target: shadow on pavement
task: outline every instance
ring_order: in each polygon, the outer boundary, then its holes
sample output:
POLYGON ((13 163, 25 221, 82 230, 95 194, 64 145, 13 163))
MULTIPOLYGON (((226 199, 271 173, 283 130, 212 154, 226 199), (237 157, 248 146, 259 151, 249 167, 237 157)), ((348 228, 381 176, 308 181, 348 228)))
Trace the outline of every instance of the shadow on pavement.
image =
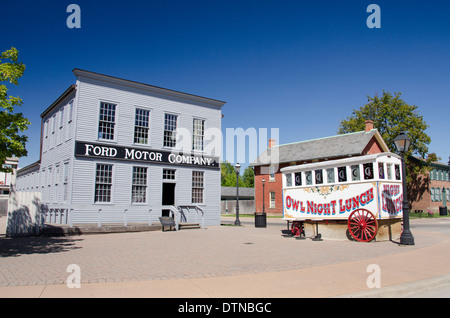
POLYGON ((12 238, 0 237, 0 257, 16 257, 28 254, 43 254, 58 253, 81 248, 82 247, 76 246, 76 242, 83 239, 75 239, 68 237, 28 237, 12 238))

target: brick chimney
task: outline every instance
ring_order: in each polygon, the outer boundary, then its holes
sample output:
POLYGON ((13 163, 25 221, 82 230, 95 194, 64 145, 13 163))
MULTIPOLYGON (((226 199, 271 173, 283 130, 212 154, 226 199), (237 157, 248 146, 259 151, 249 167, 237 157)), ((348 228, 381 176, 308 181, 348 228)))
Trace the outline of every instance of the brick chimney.
POLYGON ((271 148, 275 146, 276 144, 276 143, 275 139, 269 139, 269 144, 268 148, 271 148))
POLYGON ((370 131, 374 128, 373 121, 371 120, 366 120, 365 123, 365 132, 369 132, 370 131))

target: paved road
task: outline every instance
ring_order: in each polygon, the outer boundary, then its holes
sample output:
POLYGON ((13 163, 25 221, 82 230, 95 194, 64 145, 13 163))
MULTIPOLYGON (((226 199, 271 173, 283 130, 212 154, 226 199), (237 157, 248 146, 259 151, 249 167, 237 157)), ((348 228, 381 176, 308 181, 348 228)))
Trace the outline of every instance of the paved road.
POLYGON ((33 297, 57 297, 69 293, 65 283, 68 277, 67 266, 77 264, 81 270, 82 291, 72 291, 70 295, 85 296, 104 295, 114 297, 126 294, 148 297, 175 297, 179 295, 194 297, 257 297, 327 297, 367 290, 367 267, 371 264, 380 264, 382 271, 383 290, 399 284, 424 280, 450 274, 450 256, 446 252, 450 238, 444 222, 450 223, 448 219, 412 221, 412 228, 416 241, 416 246, 401 247, 392 242, 358 243, 359 242, 325 240, 321 242, 306 240, 301 241, 281 236, 286 224, 278 220, 268 219, 268 228, 254 228, 252 220, 242 220, 244 227, 222 226, 210 227, 205 230, 184 230, 177 232, 148 232, 51 238, 44 237, 12 239, 0 237, 0 296, 29 295, 33 297))

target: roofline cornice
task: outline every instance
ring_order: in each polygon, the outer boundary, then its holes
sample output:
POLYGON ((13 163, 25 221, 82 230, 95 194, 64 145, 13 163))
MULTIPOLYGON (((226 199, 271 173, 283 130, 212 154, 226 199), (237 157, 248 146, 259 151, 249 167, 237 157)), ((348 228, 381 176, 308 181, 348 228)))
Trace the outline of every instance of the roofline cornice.
POLYGON ((69 88, 54 101, 41 115, 40 115, 42 119, 44 117, 49 113, 62 101, 70 95, 75 91, 76 91, 76 85, 72 84, 69 88))
POLYGON ((208 104, 213 105, 218 107, 222 107, 226 102, 222 101, 191 94, 181 92, 146 84, 124 79, 111 76, 88 71, 75 68, 72 73, 77 77, 84 77, 125 86, 137 88, 141 89, 155 93, 189 100, 208 104))

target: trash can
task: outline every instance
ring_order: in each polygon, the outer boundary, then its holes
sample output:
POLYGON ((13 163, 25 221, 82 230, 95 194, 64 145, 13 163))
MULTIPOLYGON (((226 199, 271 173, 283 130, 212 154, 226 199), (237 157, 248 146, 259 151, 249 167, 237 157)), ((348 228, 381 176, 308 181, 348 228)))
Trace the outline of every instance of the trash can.
POLYGON ((255 227, 258 228, 263 228, 267 227, 267 218, 266 213, 255 213, 255 227))
POLYGON ((443 206, 439 207, 440 216, 446 216, 448 215, 447 206, 443 206))

